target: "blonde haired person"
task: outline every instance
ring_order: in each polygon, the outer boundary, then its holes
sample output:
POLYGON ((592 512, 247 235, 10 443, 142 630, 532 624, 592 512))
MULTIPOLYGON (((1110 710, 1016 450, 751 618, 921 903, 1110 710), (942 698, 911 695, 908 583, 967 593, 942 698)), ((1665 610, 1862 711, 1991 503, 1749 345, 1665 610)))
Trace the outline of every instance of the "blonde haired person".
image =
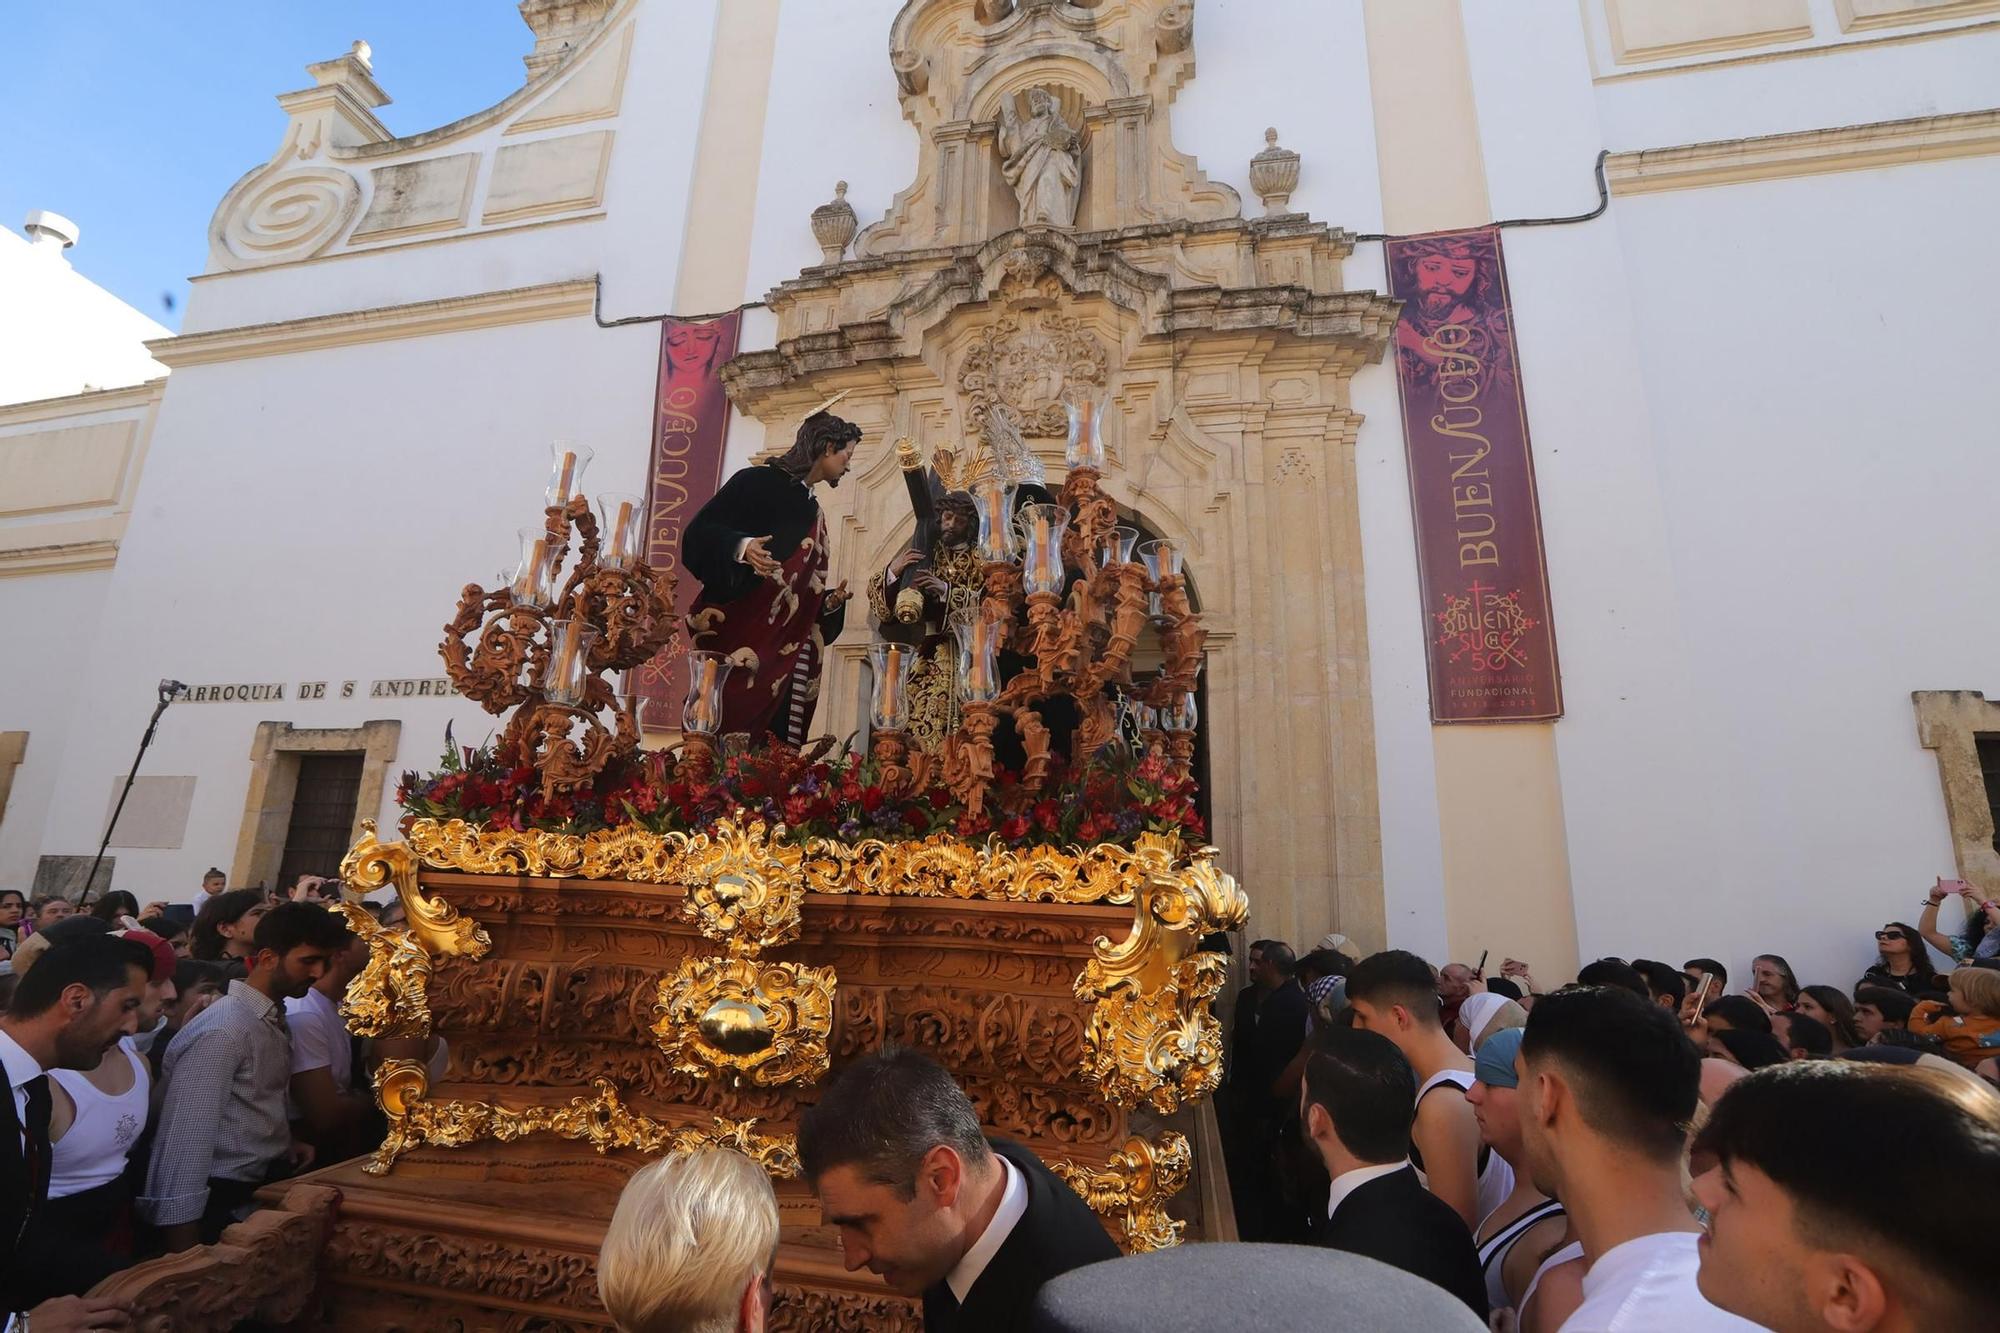
POLYGON ((691 1153, 675 1153, 642 1169, 624 1186, 597 1260, 601 1299, 623 1333, 764 1333, 771 1302, 770 1280, 780 1229, 774 1193, 763 1169, 739 1153, 722 1149, 704 1149, 691 1153))
POLYGON ((1911 1032, 1939 1038, 1947 1056, 1970 1070, 2000 1050, 2000 972, 1986 967, 1964 966, 1949 973, 1949 1002, 1927 1000, 1917 1004, 1906 1023, 1911 1032))

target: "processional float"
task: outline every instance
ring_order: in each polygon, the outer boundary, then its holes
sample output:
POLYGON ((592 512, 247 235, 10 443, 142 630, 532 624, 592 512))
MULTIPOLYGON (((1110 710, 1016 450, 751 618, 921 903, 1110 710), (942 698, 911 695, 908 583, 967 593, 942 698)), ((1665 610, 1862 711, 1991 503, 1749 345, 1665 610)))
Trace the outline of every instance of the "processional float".
POLYGON ((372 1080, 388 1133, 374 1154, 266 1190, 259 1235, 317 1252, 320 1295, 344 1327, 600 1327, 594 1257, 622 1180, 655 1154, 713 1145, 743 1151, 773 1176, 784 1225, 772 1328, 918 1329, 921 1312, 865 1275, 849 1274, 798 1173, 796 1119, 832 1066, 891 1041, 925 1050, 954 1072, 992 1133, 1025 1142, 1077 1189, 1129 1251, 1178 1243, 1196 1212, 1192 1111, 1221 1077, 1221 1033, 1211 1008, 1226 966, 1200 939, 1244 923, 1247 901, 1201 841, 1190 765, 1202 632, 1173 542, 1145 544, 1100 490, 1102 402, 1071 403, 1065 481, 1052 494, 1003 416, 986 433, 992 462, 960 472, 978 511, 979 594, 952 627, 957 728, 932 752, 905 737, 915 649, 877 643, 867 745, 753 749, 714 730, 728 661, 692 653, 683 734, 668 748, 644 751, 637 704, 613 679, 682 645, 673 576, 640 558, 644 518, 635 496, 582 497, 585 451, 557 446, 542 526, 521 530, 521 562, 491 588, 466 586, 440 649, 456 689, 507 721, 490 747, 449 750, 438 772, 403 778, 401 841, 379 841, 372 824, 342 862, 343 913, 371 950, 340 1011, 381 1058, 372 1080), (359 899, 389 887, 405 920, 384 925, 359 899), (1043 717, 1058 702, 1074 720, 1066 745, 1043 717), (1011 735, 1016 763, 996 762, 996 734, 1011 735), (1160 666, 1134 675, 1143 638, 1160 666))

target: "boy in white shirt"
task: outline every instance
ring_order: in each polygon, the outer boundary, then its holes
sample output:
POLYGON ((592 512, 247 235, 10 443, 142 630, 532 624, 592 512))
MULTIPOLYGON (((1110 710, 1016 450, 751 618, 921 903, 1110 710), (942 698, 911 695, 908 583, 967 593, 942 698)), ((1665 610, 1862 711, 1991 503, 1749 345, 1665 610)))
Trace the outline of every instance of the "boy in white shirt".
POLYGON ((1685 1202, 1679 1169, 1685 1130, 1698 1101, 1701 1059, 1673 1016, 1624 989, 1579 987, 1541 997, 1532 1012, 1517 1056, 1524 1155, 1536 1187, 1563 1201, 1587 1260, 1582 1303, 1562 1326, 1562 1333, 1729 1333, 1758 1327, 1710 1305, 1697 1286, 1699 1227, 1685 1202))

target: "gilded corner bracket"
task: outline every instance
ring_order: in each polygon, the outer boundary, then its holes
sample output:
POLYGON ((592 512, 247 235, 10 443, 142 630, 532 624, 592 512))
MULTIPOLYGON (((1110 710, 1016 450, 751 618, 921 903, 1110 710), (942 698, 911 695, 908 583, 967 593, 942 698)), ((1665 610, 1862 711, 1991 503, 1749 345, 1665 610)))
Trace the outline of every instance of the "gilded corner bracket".
POLYGON ((1104 1168, 1090 1168, 1066 1161, 1051 1166, 1098 1214, 1120 1219, 1124 1245, 1128 1252, 1152 1251, 1180 1244, 1186 1224, 1167 1215, 1165 1203, 1185 1186, 1192 1172, 1192 1151, 1185 1135, 1169 1131, 1156 1144, 1138 1136, 1130 1137, 1104 1168))
POLYGON ((446 954, 481 959, 492 947, 488 933, 444 901, 424 894, 417 882, 418 859, 408 844, 379 842, 373 820, 362 821, 362 837, 344 857, 340 869, 341 881, 356 897, 385 886, 394 886, 405 912, 405 927, 383 927, 358 901, 343 899, 334 906, 345 915, 352 929, 370 944, 370 962, 349 988, 340 1009, 351 1031, 362 1036, 396 1038, 429 1036, 432 1024, 426 995, 434 958, 446 954))
POLYGON ((1199 951, 1199 941, 1207 933, 1240 928, 1247 919, 1248 902, 1232 877, 1214 866, 1215 848, 1199 848, 1185 864, 1177 864, 1171 846, 1142 840, 1139 853, 1147 858, 1147 875, 1138 893, 1132 932, 1120 943, 1101 937, 1075 984, 1076 997, 1092 1005, 1084 1036, 1083 1069, 1113 1105, 1129 1108, 1145 1104, 1163 1116, 1214 1091, 1222 1074, 1221 1030, 1208 1004, 1223 984, 1227 964, 1220 955, 1199 951))

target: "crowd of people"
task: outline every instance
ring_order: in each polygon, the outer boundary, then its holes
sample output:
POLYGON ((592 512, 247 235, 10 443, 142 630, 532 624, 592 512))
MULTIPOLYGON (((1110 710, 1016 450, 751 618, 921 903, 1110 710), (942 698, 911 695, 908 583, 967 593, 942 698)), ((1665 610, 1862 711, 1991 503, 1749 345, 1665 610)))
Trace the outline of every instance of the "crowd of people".
MULTIPOLYGON (((1218 1111, 1240 1243, 1121 1258, 1078 1198, 1019 1146, 984 1135, 969 1100, 944 1070, 914 1050, 871 1054, 837 1075, 800 1125, 800 1164, 851 1270, 866 1269, 921 1303, 930 1333, 1268 1327, 1299 1322, 1385 1329, 1700 1333, 1704 1330, 1968 1330, 2000 1327, 2000 1272, 1988 1249, 2000 1225, 2000 907, 1941 881, 1914 926, 1892 921, 1876 934, 1878 958, 1852 986, 1802 985, 1783 956, 1759 955, 1738 992, 1720 960, 1596 959, 1570 984, 1544 992, 1525 964, 1435 966, 1403 950, 1366 955, 1335 934, 1301 957, 1283 941, 1257 940, 1248 948, 1248 985, 1235 997, 1218 1111), (1940 931, 1938 905, 1957 892, 1968 899, 1960 933, 1940 931)), ((718 1148, 668 1157, 637 1172, 622 1195, 599 1257, 600 1292, 621 1329, 634 1333, 760 1333, 768 1325, 779 1228, 775 1196, 761 1168, 718 1148)))
POLYGON ((0 1049, 11 1090, 0 1162, 0 1309, 8 1333, 126 1328, 127 1311, 86 1294, 103 1279, 145 1258, 211 1242, 251 1209, 256 1190, 321 1161, 341 1160, 378 1142, 384 1127, 363 1079, 366 1057, 338 1014, 339 997, 367 961, 367 947, 324 902, 327 880, 304 875, 280 896, 257 888, 229 890, 221 871, 210 871, 193 903, 139 903, 127 892, 111 890, 80 911, 63 898, 29 903, 18 894, 0 894, 0 1049))
MULTIPOLYGON (((797 1158, 846 1264, 919 1301, 931 1331, 1244 1327, 1365 1309, 1368 1327, 1516 1330, 1920 1330, 2000 1327, 2000 1275, 1986 1247, 2000 1224, 2000 906, 1940 881, 1913 925, 1891 921, 1876 933, 1877 959, 1853 985, 1802 984, 1783 956, 1758 955, 1738 991, 1719 960, 1595 959, 1571 983, 1545 992, 1525 964, 1440 966, 1398 949, 1366 955, 1336 934, 1301 956, 1281 940, 1251 943, 1246 985, 1229 1008, 1226 1078, 1215 1100, 1240 1245, 1124 1259, 1094 1212, 1029 1149, 987 1135, 956 1080, 920 1051, 888 1049, 860 1058, 826 1082, 798 1125, 797 1158), (1939 929, 1939 906, 1956 892, 1969 900, 1957 934, 1939 929), (1253 1293, 1214 1280, 1216 1270, 1256 1274, 1253 1293)), ((304 880, 277 900, 260 889, 230 890, 216 871, 186 911, 112 892, 82 913, 0 896, 9 959, 0 979, 0 1048, 11 1090, 0 1165, 0 1258, 10 1325, 38 1332, 126 1328, 127 1313, 84 1292, 142 1257, 216 1240, 267 1182, 366 1149, 383 1129, 362 1083, 368 1055, 345 1031, 337 1004, 368 951, 304 880)), ((620 1329, 762 1332, 771 1312, 780 1220, 769 1179, 744 1156, 717 1149, 667 1157, 636 1172, 620 1199, 599 1255, 599 1290, 620 1329)))

